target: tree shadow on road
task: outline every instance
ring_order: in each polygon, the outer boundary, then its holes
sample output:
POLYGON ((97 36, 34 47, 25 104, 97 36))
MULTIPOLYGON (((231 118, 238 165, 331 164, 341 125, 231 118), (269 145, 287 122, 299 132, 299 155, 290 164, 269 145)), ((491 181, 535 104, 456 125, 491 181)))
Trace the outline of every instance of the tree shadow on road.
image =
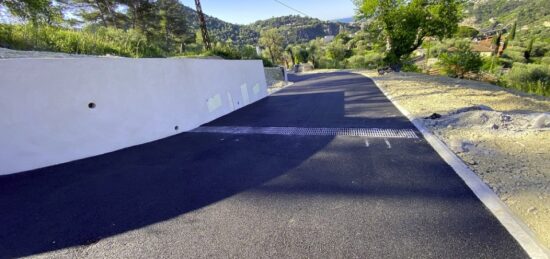
POLYGON ((0 234, 0 257, 20 257, 69 247, 94 243, 101 239, 163 221, 206 206, 273 179, 299 164, 331 141, 331 137, 320 137, 306 143, 297 143, 291 138, 260 136, 249 137, 208 134, 185 133, 176 136, 104 155, 20 174, 0 177, 0 220, 2 227, 0 234))

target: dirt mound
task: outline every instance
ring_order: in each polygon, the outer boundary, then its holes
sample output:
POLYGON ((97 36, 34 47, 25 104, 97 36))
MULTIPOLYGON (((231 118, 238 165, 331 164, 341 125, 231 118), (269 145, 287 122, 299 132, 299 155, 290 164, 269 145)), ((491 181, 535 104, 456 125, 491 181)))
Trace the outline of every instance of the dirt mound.
POLYGON ((495 130, 519 131, 530 130, 543 130, 550 129, 550 113, 514 113, 493 111, 489 106, 473 106, 469 107, 461 108, 435 119, 431 118, 425 120, 426 125, 439 128, 443 127, 450 128, 469 128, 495 130))

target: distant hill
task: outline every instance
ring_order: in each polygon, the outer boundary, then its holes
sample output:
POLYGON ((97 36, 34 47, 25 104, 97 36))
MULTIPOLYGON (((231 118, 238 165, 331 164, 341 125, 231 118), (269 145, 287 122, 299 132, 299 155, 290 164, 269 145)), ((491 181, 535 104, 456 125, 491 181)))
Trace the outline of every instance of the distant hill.
MULTIPOLYGON (((278 17, 257 21, 248 25, 241 25, 229 23, 208 15, 206 15, 207 26, 211 37, 219 41, 226 41, 230 39, 237 44, 257 44, 260 35, 260 31, 266 29, 276 28, 280 29, 288 44, 304 43, 309 41, 318 37, 323 37, 329 35, 336 35, 342 30, 353 32, 358 31, 360 27, 348 23, 324 21, 315 18, 303 17, 294 15, 278 17)), ((186 11, 189 23, 194 30, 198 30, 199 26, 197 14, 193 9, 186 7, 186 11)))
POLYGON ((356 20, 352 17, 346 17, 348 18, 343 18, 332 20, 335 22, 348 23, 352 23, 356 20))
POLYGON ((518 35, 521 37, 530 37, 550 39, 550 0, 470 0, 467 6, 465 24, 473 26, 479 29, 482 29, 494 26, 498 24, 509 25, 517 21, 518 35))

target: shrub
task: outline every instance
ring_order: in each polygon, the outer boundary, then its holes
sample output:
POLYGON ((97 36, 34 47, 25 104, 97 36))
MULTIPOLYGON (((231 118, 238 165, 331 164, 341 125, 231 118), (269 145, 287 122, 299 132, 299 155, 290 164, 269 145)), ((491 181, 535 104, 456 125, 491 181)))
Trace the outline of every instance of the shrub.
POLYGON ((458 77, 463 78, 466 73, 471 72, 479 72, 480 69, 483 63, 479 53, 472 51, 468 43, 464 44, 460 44, 456 51, 445 53, 440 56, 440 64, 447 75, 454 77, 458 77))
POLYGON ((546 65, 550 65, 550 57, 542 57, 540 61, 541 64, 546 65))
POLYGON ((472 38, 476 37, 479 33, 479 31, 474 28, 467 26, 459 26, 457 32, 455 33, 455 37, 464 38, 472 38))
POLYGON ((365 61, 365 56, 361 55, 354 55, 348 59, 348 66, 351 68, 366 68, 367 66, 366 59, 365 61))
POLYGON ((426 43, 426 44, 423 48, 427 50, 428 51, 429 49, 429 53, 428 53, 430 58, 436 58, 440 56, 442 54, 447 52, 448 46, 445 44, 441 42, 429 42, 431 43, 426 43))
POLYGON ((419 68, 413 63, 406 63, 402 65, 401 71, 406 72, 414 72, 419 73, 423 71, 419 68))
POLYGON ((295 55, 295 58, 298 64, 299 63, 307 63, 307 62, 309 59, 309 53, 308 51, 304 49, 299 49, 295 55))
POLYGON ((240 46, 239 50, 242 59, 248 59, 246 60, 255 59, 261 59, 258 54, 255 47, 251 45, 246 45, 241 47, 240 46))
POLYGON ((534 93, 534 94, 550 96, 550 66, 546 65, 525 64, 519 63, 514 63, 512 68, 504 77, 504 81, 507 87, 518 89, 528 93, 534 93))
POLYGON ((101 55, 114 55, 132 57, 154 57, 163 56, 165 53, 157 46, 148 41, 144 35, 134 30, 125 31, 120 29, 100 27, 101 28, 90 28, 82 30, 76 30, 44 25, 36 26, 29 24, 20 25, 0 24, 0 45, 14 49, 25 50, 35 50, 61 52, 78 54, 101 55))
POLYGON ((511 68, 514 62, 512 59, 504 56, 503 56, 499 58, 499 63, 505 68, 511 68))
MULTIPOLYGON (((507 59, 499 58, 496 56, 491 56, 493 57, 488 57, 482 58, 482 65, 480 70, 489 73, 493 74, 500 70, 504 65, 505 67, 507 63, 507 59)), ((511 68, 511 64, 510 62, 510 66, 511 68)))
POLYGON ((513 62, 526 63, 527 63, 527 60, 524 55, 524 51, 519 51, 508 49, 506 49, 503 53, 502 57, 505 58, 511 59, 513 62))
POLYGON ((507 48, 508 51, 515 51, 523 53, 526 49, 526 48, 519 46, 520 43, 516 41, 511 41, 510 43, 509 41, 509 46, 507 48))
POLYGON ((538 41, 534 43, 532 47, 532 56, 535 57, 542 57, 546 55, 546 54, 550 52, 550 47, 548 43, 542 42, 538 42, 538 41))
POLYGON ((241 54, 237 48, 235 48, 232 44, 219 42, 215 44, 214 44, 211 50, 202 53, 202 56, 215 56, 220 57, 224 59, 240 59, 242 58, 241 54))
POLYGON ((318 68, 328 69, 329 68, 335 68, 335 63, 336 63, 333 59, 326 57, 322 56, 324 57, 320 57, 318 61, 318 68))
POLYGON ((275 67, 275 66, 271 61, 270 59, 263 57, 261 57, 263 64, 264 67, 275 67))
POLYGON ((384 56, 383 55, 382 53, 376 52, 368 52, 365 56, 365 62, 367 66, 367 68, 371 68, 372 69, 380 67, 382 65, 384 56))

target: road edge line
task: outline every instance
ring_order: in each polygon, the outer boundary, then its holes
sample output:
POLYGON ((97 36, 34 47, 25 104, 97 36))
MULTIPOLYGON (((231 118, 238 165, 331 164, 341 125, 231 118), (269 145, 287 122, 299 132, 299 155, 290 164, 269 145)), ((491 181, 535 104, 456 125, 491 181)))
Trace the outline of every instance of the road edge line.
POLYGON ((507 230, 515 239, 531 258, 535 258, 546 259, 550 258, 550 252, 539 242, 534 233, 525 223, 514 214, 478 175, 474 172, 442 141, 434 134, 430 132, 418 118, 415 118, 403 107, 382 87, 374 79, 359 72, 353 72, 372 80, 377 88, 389 99, 400 112, 408 118, 445 162, 453 168, 453 169, 485 206, 507 230))

